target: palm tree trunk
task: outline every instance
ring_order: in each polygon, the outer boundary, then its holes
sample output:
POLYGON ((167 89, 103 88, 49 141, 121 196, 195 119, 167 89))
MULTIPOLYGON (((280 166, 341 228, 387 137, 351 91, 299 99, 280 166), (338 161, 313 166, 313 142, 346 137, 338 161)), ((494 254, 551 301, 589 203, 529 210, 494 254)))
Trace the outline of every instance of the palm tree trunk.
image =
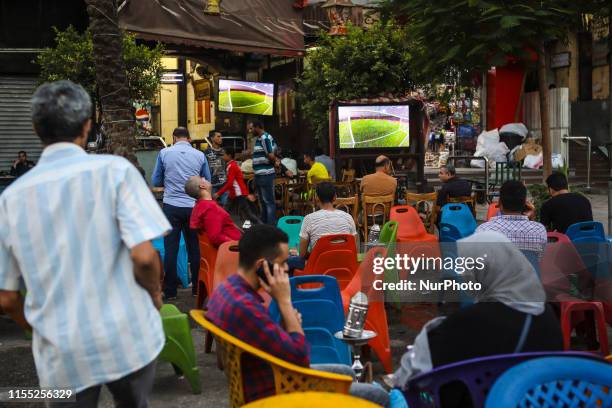
POLYGON ((116 3, 114 0, 86 0, 88 13, 90 18, 90 28, 93 39, 93 47, 96 78, 102 109, 102 118, 106 137, 105 150, 112 153, 116 151, 118 147, 125 147, 130 152, 136 144, 135 135, 135 124, 133 110, 130 102, 128 84, 123 57, 122 40, 122 33, 118 25, 118 19, 116 3))
POLYGON ((543 156, 543 178, 546 179, 552 172, 551 142, 550 135, 549 101, 549 95, 547 83, 546 61, 547 53, 544 44, 541 44, 539 49, 538 58, 538 78, 541 126, 541 137, 543 156))

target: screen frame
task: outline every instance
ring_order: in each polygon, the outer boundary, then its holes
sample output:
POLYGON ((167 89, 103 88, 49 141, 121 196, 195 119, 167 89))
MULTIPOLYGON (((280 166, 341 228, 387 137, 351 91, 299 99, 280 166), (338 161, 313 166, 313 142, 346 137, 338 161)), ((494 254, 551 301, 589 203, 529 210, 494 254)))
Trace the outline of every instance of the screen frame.
POLYGON ((249 81, 242 79, 217 78, 216 85, 216 90, 215 95, 216 101, 215 106, 217 114, 240 115, 252 115, 264 118, 271 118, 275 117, 276 113, 276 109, 278 86, 279 85, 275 82, 253 81, 249 81), (273 85, 273 92, 272 113, 268 115, 254 113, 240 112, 229 111, 221 110, 219 102, 220 88, 220 81, 222 80, 245 83, 268 84, 273 85))

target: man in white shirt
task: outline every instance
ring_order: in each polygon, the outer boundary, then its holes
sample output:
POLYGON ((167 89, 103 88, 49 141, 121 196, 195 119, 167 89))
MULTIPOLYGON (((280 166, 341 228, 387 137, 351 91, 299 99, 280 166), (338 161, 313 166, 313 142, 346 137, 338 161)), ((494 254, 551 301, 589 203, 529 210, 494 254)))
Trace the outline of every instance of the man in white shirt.
POLYGON ((67 388, 77 391, 75 407, 96 407, 102 384, 109 388, 118 406, 146 407, 155 372, 155 360, 165 344, 165 338, 158 310, 162 304, 160 281, 161 267, 158 254, 149 241, 167 233, 171 227, 139 172, 123 157, 104 155, 88 155, 84 150, 91 124, 92 105, 89 95, 81 86, 67 80, 41 85, 32 97, 32 119, 35 130, 45 147, 38 165, 9 186, 0 197, 0 306, 20 325, 33 333, 32 349, 41 388, 67 388), (20 289, 28 289, 24 300, 20 293, 20 289))

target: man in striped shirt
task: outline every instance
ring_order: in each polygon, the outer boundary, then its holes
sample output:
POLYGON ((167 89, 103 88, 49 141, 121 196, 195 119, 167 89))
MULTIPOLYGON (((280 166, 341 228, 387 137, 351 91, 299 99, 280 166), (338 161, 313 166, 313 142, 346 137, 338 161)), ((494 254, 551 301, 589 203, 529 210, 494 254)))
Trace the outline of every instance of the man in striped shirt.
POLYGON ((270 134, 265 132, 263 124, 256 120, 253 124, 253 131, 256 136, 255 145, 253 151, 253 165, 255 176, 255 181, 258 195, 262 209, 262 221, 267 224, 276 225, 276 212, 274 192, 275 169, 274 165, 276 161, 274 140, 270 134))
POLYGON ((38 165, 6 189, 0 198, 0 306, 19 324, 33 333, 33 353, 40 385, 45 388, 69 388, 77 391, 75 407, 96 406, 102 385, 107 385, 119 406, 146 407, 155 372, 155 360, 166 342, 157 308, 161 308, 160 267, 158 255, 150 241, 168 232, 170 225, 135 167, 122 157, 103 155, 87 155, 84 149, 91 124, 92 103, 85 89, 69 81, 43 84, 32 97, 32 120, 36 132, 45 146, 38 165), (28 290, 24 301, 20 289, 28 290))

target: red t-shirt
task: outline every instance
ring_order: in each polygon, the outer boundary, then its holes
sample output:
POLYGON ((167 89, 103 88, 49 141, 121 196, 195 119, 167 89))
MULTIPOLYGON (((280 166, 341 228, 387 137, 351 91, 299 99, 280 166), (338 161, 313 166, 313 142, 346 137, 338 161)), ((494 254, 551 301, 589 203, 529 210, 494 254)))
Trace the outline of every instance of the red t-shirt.
POLYGON ((190 220, 190 228, 195 229, 207 234, 212 245, 218 246, 225 242, 233 240, 239 240, 241 236, 241 232, 233 222, 229 214, 214 200, 205 200, 201 199, 196 202, 195 208, 193 208, 190 220))
POLYGON ((228 163, 226 170, 227 178, 225 185, 216 193, 220 196, 227 191, 229 191, 229 198, 233 199, 239 196, 244 196, 248 195, 248 190, 241 170, 237 163, 233 160, 228 163))

